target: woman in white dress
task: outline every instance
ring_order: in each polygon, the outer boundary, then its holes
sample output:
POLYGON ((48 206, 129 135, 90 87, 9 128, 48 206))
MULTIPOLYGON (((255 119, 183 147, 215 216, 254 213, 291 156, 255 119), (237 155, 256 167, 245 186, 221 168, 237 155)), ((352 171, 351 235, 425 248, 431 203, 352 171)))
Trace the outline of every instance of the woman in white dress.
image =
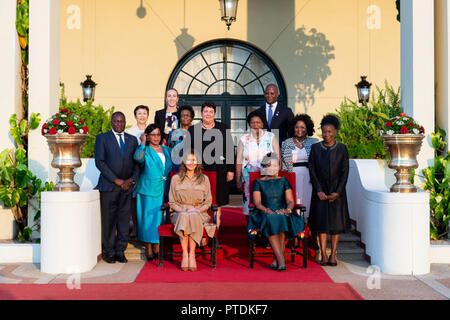
POLYGON ((247 122, 250 128, 250 132, 242 136, 240 139, 237 150, 236 171, 236 185, 239 190, 244 193, 244 199, 243 212, 247 217, 249 214, 249 203, 250 189, 249 182, 250 172, 261 171, 261 162, 265 155, 269 153, 273 153, 280 154, 279 149, 279 145, 274 134, 263 129, 264 121, 259 113, 253 112, 247 116, 247 122))

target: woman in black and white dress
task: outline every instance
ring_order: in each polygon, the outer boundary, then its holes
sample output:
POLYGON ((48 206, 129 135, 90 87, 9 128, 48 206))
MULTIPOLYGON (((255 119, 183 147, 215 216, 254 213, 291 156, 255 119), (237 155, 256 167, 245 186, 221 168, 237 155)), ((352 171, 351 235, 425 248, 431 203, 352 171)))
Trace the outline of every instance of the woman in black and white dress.
POLYGON ((308 166, 308 160, 312 145, 318 142, 319 140, 311 137, 314 133, 314 123, 308 115, 304 114, 299 114, 293 119, 292 124, 293 137, 283 141, 281 150, 282 154, 282 171, 296 172, 296 202, 300 203, 306 207, 305 218, 307 220, 309 216, 312 190, 312 186, 308 166))

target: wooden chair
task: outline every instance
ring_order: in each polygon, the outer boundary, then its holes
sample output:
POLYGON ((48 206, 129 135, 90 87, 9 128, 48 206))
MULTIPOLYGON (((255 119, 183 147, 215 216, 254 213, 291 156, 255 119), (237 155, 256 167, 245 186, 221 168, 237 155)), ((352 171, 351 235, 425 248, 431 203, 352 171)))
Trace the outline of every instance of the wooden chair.
MULTIPOLYGON (((173 250, 173 243, 178 242, 179 236, 174 231, 174 226, 170 220, 170 211, 169 204, 165 203, 161 208, 162 212, 162 223, 158 228, 160 243, 158 255, 159 262, 157 266, 162 267, 164 258, 164 251, 167 250, 168 259, 172 260, 174 255, 181 255, 183 251, 177 251, 173 250), (171 240, 170 244, 167 249, 165 245, 171 240)), ((209 178, 212 197, 212 204, 207 213, 212 217, 213 223, 217 223, 217 215, 218 207, 216 203, 216 172, 206 171, 201 171, 209 178)), ((217 234, 217 228, 214 235, 211 239, 211 247, 207 251, 205 247, 197 248, 196 251, 196 255, 211 255, 212 268, 216 269, 217 234)), ((204 229, 203 237, 209 237, 204 229)), ((170 177, 171 178, 177 172, 171 172, 170 177)))
MULTIPOLYGON (((299 249, 295 248, 294 241, 289 241, 288 245, 284 254, 291 256, 291 263, 295 263, 295 256, 299 255, 303 257, 303 268, 307 268, 308 246, 308 239, 303 233, 296 236, 299 241, 299 249), (300 251, 300 243, 302 243, 302 251, 300 251)), ((273 255, 272 249, 269 250, 265 248, 258 248, 256 245, 255 237, 264 237, 260 234, 253 236, 249 234, 250 268, 253 269, 254 261, 254 256, 264 256, 273 255)), ((250 172, 250 199, 249 204, 250 214, 258 214, 253 201, 253 187, 255 180, 262 178, 259 172, 250 172)), ((280 171, 279 176, 284 177, 288 180, 292 188, 294 199, 296 194, 296 182, 295 173, 293 172, 280 171)), ((299 214, 304 218, 305 207, 300 204, 296 204, 292 214, 299 214)))

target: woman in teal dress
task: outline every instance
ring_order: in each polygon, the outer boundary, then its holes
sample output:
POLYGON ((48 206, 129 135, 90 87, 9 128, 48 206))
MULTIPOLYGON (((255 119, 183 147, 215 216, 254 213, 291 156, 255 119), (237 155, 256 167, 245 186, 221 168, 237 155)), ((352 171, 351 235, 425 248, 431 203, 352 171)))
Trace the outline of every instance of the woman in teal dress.
POLYGON ((250 216, 248 227, 248 231, 252 235, 253 231, 258 230, 261 235, 268 237, 270 243, 275 255, 275 259, 271 266, 273 270, 286 271, 286 264, 284 256, 286 237, 292 239, 304 230, 304 220, 298 215, 292 211, 295 206, 292 188, 286 178, 277 176, 280 168, 278 155, 274 153, 268 153, 261 162, 262 168, 261 173, 264 177, 255 181, 253 188, 253 201, 258 212, 250 216))
POLYGON ((157 125, 150 124, 140 138, 141 144, 137 149, 134 156, 135 160, 143 165, 140 177, 136 187, 137 199, 137 239, 146 243, 147 255, 147 260, 153 260, 157 255, 159 248, 159 238, 158 227, 161 223, 162 215, 160 208, 163 203, 165 194, 168 190, 168 177, 172 168, 171 156, 170 149, 165 146, 161 145, 161 131, 157 125))

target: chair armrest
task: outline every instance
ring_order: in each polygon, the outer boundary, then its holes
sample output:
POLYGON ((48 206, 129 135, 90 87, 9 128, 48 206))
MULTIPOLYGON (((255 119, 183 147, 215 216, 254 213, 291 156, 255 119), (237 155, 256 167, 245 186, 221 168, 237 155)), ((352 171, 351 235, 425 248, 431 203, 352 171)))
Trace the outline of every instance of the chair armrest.
POLYGON ((306 207, 300 204, 296 204, 294 207, 294 210, 297 214, 298 215, 303 217, 304 219, 304 214, 306 211, 306 207))
POLYGON ((164 203, 160 208, 160 209, 162 212, 162 221, 163 223, 161 224, 167 224, 168 222, 169 217, 168 216, 169 205, 168 203, 164 203))
POLYGON ((212 206, 211 204, 211 210, 213 210, 213 223, 217 224, 217 214, 218 208, 219 208, 217 204, 213 204, 212 206))

